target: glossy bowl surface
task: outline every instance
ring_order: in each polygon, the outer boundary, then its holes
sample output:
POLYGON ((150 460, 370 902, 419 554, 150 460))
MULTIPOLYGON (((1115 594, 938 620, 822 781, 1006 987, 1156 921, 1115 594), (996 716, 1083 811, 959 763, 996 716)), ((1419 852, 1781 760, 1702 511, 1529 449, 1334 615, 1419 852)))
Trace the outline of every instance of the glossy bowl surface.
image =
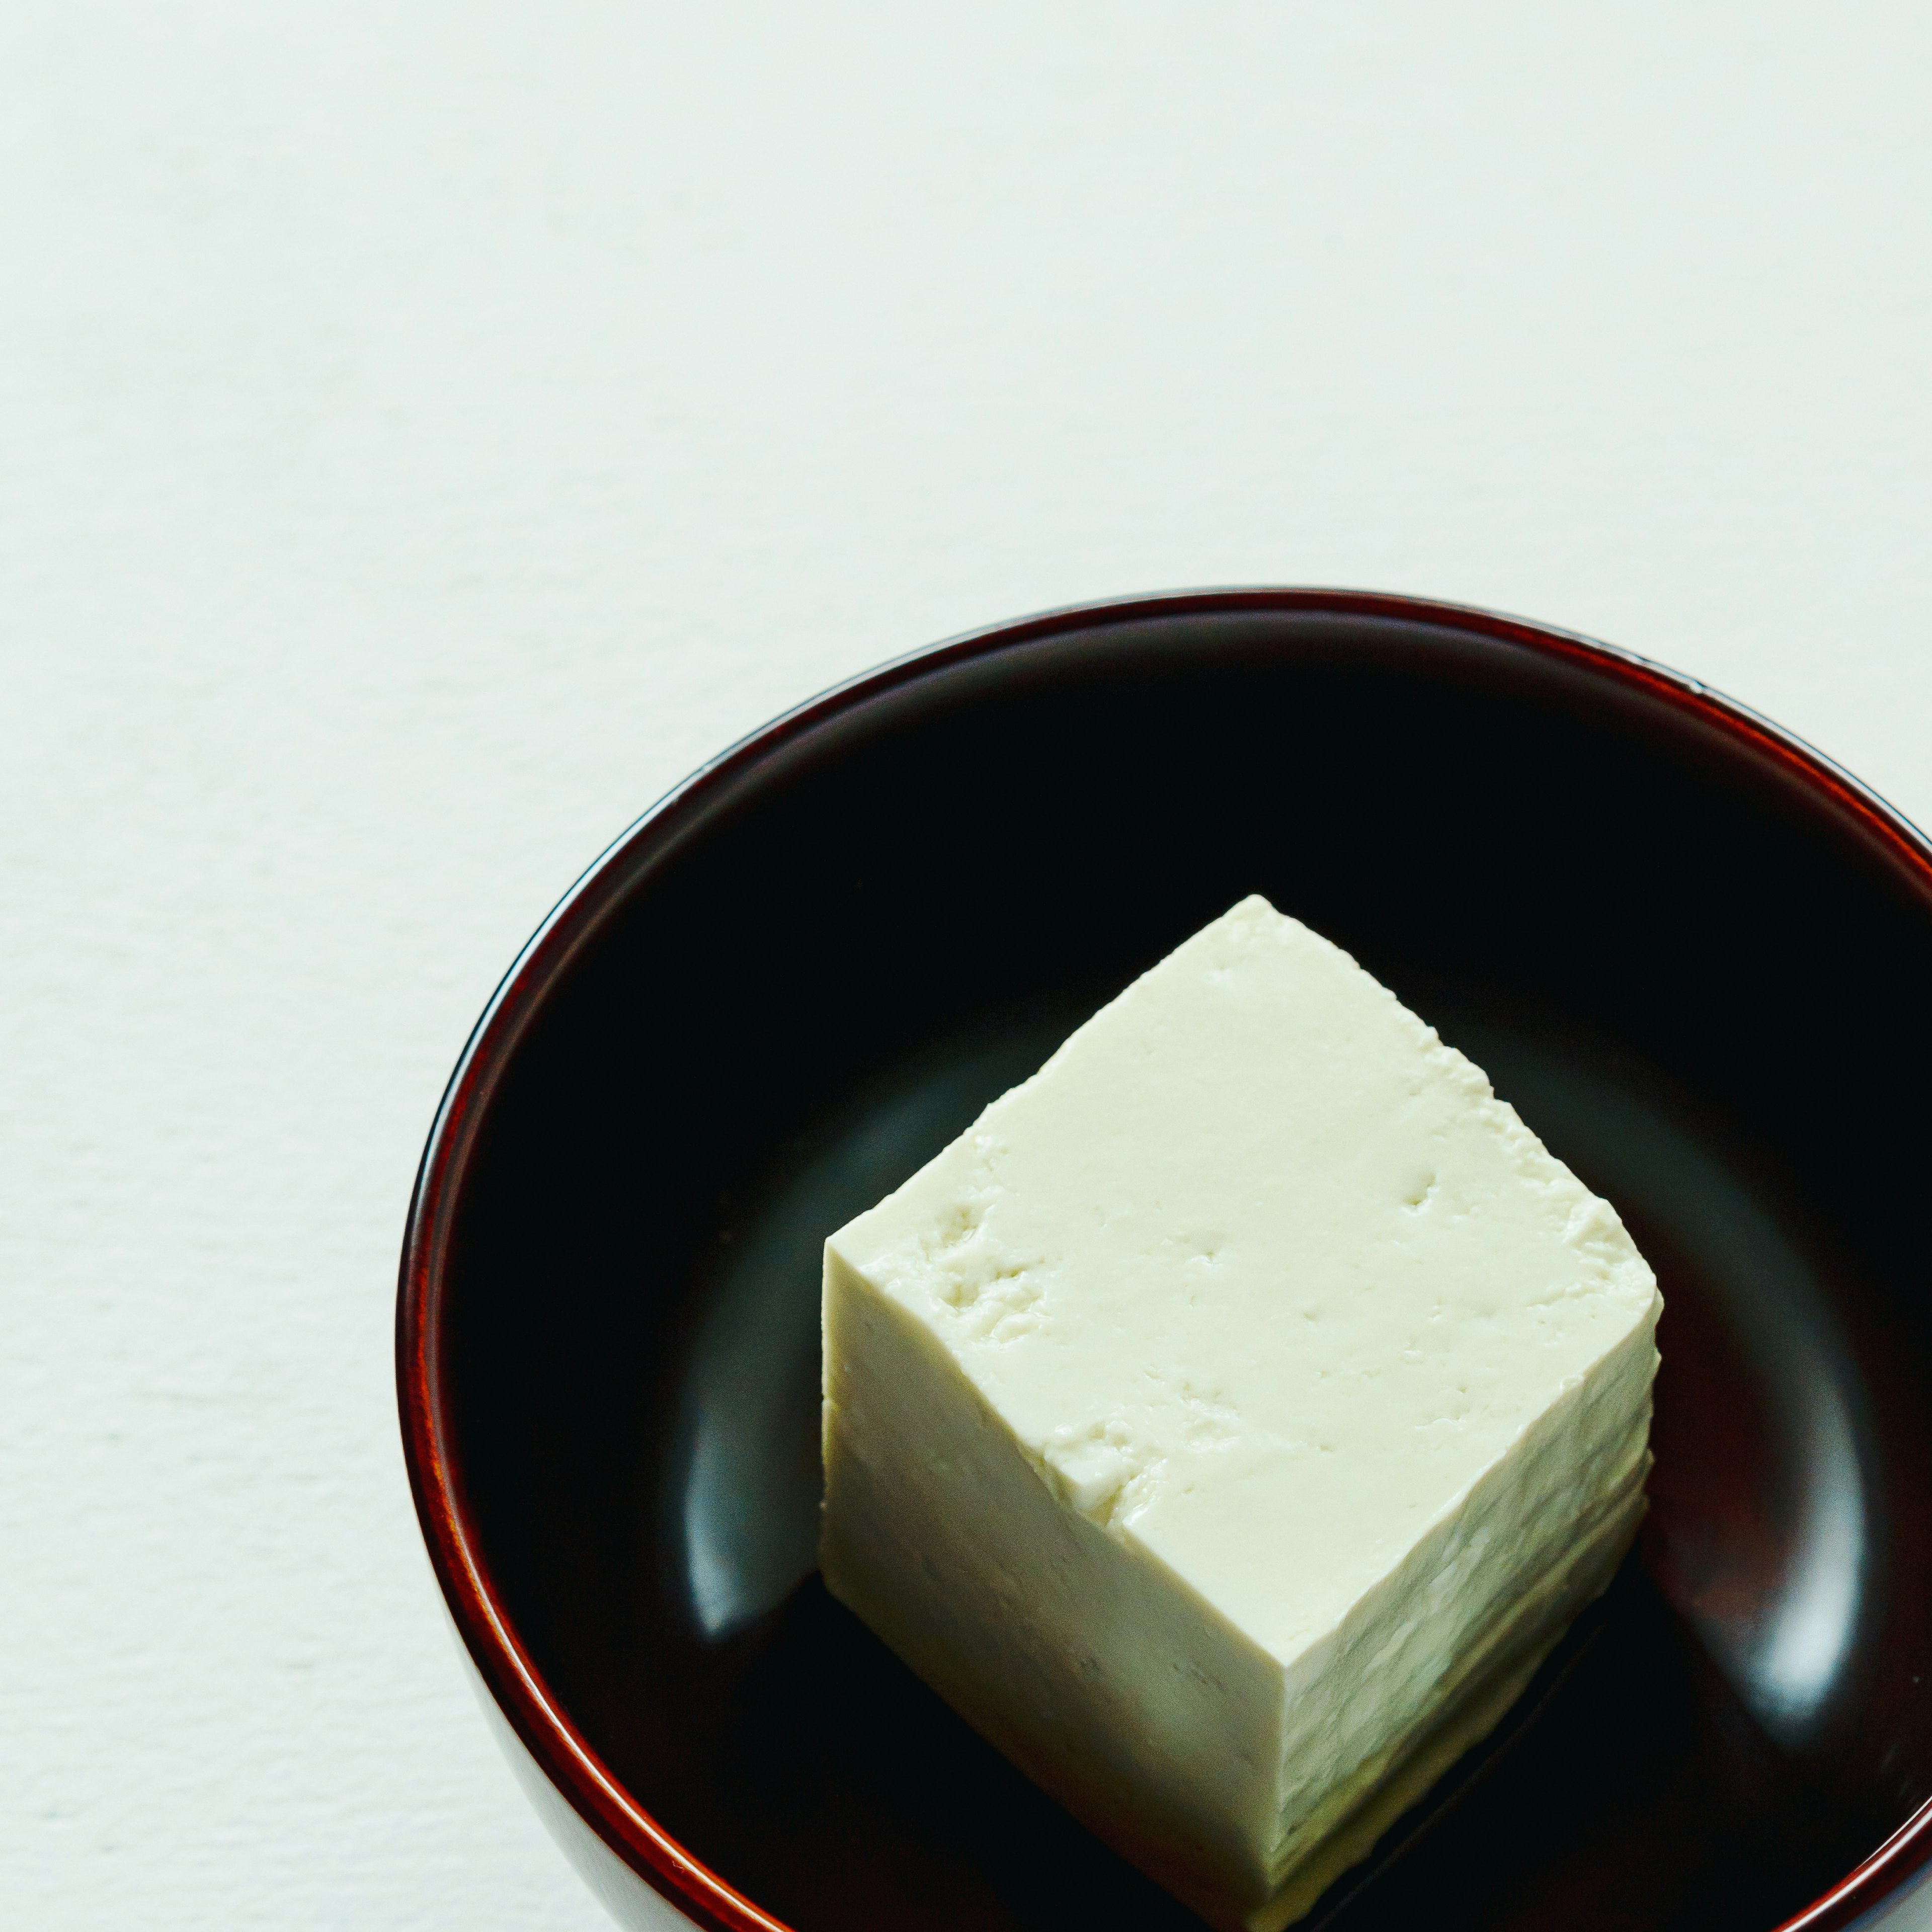
POLYGON ((1054 614, 958 640, 857 680, 757 733, 656 807, 586 875, 520 957, 466 1049, 430 1139, 405 1250, 398 1341, 406 1448, 430 1554, 467 1652, 520 1744, 568 1803, 590 1875, 634 1873, 702 1924, 823 1932, 1153 1932, 1195 1922, 1028 1786, 824 1594, 814 1577, 817 1250, 825 1233, 898 1181, 1134 975, 1243 895, 1257 890, 1340 943, 1480 1064, 1552 1148, 1622 1209, 1666 1288, 1652 1517, 1637 1552, 1512 1717, 1308 1922, 1343 1932, 1844 1927, 1916 1878, 1932 1845, 1932 1620, 1927 1209, 1932 1204, 1932 854, 1910 826, 1796 741, 1683 678, 1567 634, 1472 610, 1362 594, 1255 591, 1178 595, 1054 614))

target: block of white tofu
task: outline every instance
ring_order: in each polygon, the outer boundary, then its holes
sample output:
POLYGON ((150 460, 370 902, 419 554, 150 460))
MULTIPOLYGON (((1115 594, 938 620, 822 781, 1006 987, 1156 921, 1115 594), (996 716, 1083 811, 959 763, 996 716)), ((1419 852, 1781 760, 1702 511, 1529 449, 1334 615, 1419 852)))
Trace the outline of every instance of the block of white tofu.
POLYGON ((1509 1706, 1576 1612, 1606 1583, 1642 1514, 1659 1298, 1652 1274, 1612 1210, 1553 1157, 1472 1064, 1339 949, 1252 897, 1190 939, 1076 1032, 1049 1060, 893 1194, 831 1237, 825 1256, 823 1571, 828 1586, 978 1730, 1098 1834, 1218 1927, 1270 1932, 1295 1917, 1509 1706))

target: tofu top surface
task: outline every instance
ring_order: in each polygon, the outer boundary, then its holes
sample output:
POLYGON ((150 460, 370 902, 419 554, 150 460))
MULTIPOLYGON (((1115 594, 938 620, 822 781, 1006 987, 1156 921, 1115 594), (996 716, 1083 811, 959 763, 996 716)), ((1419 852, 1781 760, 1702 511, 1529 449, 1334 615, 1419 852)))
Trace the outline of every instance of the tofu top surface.
POLYGON ((1258 1642, 1286 1656, 1324 1633, 1516 1442, 1528 1425, 1654 1312, 1655 1281, 1615 1214, 1548 1152, 1474 1067, 1338 948, 1255 896, 1194 935, 1076 1032, 1048 1063, 893 1194, 832 1238, 840 1258, 928 1327, 1067 1502, 1117 1536, 1150 1550, 1258 1642))

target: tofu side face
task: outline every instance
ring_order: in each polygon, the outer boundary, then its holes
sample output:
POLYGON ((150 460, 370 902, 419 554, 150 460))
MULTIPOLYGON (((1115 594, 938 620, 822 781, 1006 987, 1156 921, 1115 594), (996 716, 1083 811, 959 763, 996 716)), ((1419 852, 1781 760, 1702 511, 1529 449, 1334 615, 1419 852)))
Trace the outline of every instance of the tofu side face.
POLYGON ((1064 1504, 930 1330, 833 1256, 826 1272, 826 1507, 820 1562, 827 1586, 1008 1758, 1144 1870, 1225 1924, 1271 1889, 1268 1850, 1278 1826, 1282 1684, 1280 1666, 1160 1564, 1064 1504))
MULTIPOLYGON (((1221 1794, 1227 1831, 1265 1869, 1294 1838, 1282 1818, 1378 1748, 1374 1732, 1420 1722, 1456 1643, 1472 1641, 1544 1568, 1578 1515, 1642 1476, 1658 1300, 1653 1276, 1614 1214, 1547 1152, 1473 1066, 1336 947, 1257 898, 1198 932, 1076 1032, 1049 1062, 892 1196, 827 1244, 827 1576, 836 1592, 896 1592, 870 1621, 905 1653, 937 1599, 917 1582, 919 1551, 938 1534, 970 1542, 974 1491, 937 1485, 861 1527, 884 1493, 839 1475, 922 1454, 916 1400, 888 1429, 843 1406, 860 1326, 872 1337, 866 1376, 897 1375, 938 1414, 941 1367, 1040 1498, 1074 1523, 1105 1588, 1106 1564, 1192 1606, 1220 1649, 1180 1660, 1252 1694, 1274 1672, 1276 1760, 1262 1786, 1221 1794)), ((1016 1643, 1049 1640, 1025 1623, 1031 1582, 1016 1574, 1006 1616, 1016 1643)))

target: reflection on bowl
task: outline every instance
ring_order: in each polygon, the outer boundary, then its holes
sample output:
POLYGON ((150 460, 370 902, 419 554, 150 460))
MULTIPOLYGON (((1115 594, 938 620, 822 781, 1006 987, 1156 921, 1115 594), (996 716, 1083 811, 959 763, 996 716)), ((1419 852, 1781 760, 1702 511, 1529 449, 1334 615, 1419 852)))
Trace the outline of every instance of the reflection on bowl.
POLYGON ((406 1444, 428 1545, 467 1651, 566 1846, 629 1923, 836 1928, 1181 1928, 1193 1922, 1026 1785, 823 1594, 814 1578, 817 1257, 824 1234, 902 1179, 1136 973, 1250 890, 1334 937, 1481 1064, 1550 1145, 1624 1212, 1666 1289, 1652 1519, 1638 1552, 1503 1727, 1325 1899, 1313 1922, 1342 1929, 1846 1926, 1916 1881, 1932 1846, 1932 1596, 1925 1570, 1932 1461, 1922 1209, 1932 1145, 1932 855, 1909 826, 1804 748, 1682 679, 1560 634, 1474 612, 1357 594, 1258 592, 1178 596, 1055 614, 960 640, 862 679, 755 735, 648 814, 578 886, 520 958, 466 1052, 430 1139, 406 1250, 399 1344, 406 1444))

